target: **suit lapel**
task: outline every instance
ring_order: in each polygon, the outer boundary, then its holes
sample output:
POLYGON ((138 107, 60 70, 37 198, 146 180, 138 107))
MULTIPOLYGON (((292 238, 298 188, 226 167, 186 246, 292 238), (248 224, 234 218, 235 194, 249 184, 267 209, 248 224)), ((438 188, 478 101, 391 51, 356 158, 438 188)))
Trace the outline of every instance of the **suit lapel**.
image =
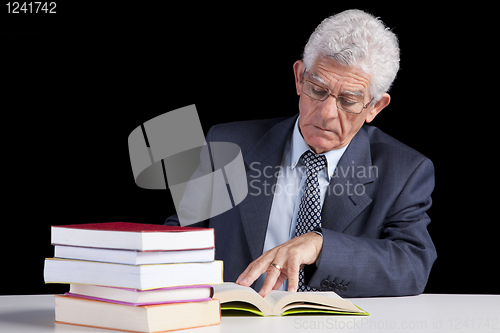
POLYGON ((273 197, 272 189, 277 180, 276 175, 277 169, 281 164, 286 141, 293 128, 297 117, 292 117, 281 122, 271 128, 244 158, 247 169, 247 178, 249 189, 248 195, 239 205, 240 212, 247 240, 253 260, 257 258, 262 254, 273 197))
POLYGON ((374 181, 375 175, 371 162, 370 143, 366 130, 362 127, 355 136, 339 161, 327 191, 322 210, 322 227, 339 232, 343 232, 348 225, 371 203, 372 199, 366 194, 365 185, 374 181))

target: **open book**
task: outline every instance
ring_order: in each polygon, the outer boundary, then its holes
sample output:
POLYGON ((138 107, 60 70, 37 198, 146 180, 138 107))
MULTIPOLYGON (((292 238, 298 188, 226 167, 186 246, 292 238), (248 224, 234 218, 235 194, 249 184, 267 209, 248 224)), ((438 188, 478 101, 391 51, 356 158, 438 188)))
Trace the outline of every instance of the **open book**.
POLYGON ((359 308, 348 300, 342 298, 333 292, 300 292, 272 291, 263 298, 254 290, 250 287, 241 286, 231 282, 228 282, 214 286, 215 293, 213 297, 221 302, 221 310, 239 310, 248 311, 263 316, 276 316, 303 313, 319 313, 363 315, 369 315, 367 312, 359 308))

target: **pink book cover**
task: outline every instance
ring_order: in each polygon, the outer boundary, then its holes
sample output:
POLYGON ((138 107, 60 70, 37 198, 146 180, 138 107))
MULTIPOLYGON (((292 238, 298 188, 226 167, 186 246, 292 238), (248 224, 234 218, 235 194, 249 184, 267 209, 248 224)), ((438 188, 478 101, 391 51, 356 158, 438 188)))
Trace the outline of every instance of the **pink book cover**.
MULTIPOLYGON (((164 302, 160 301, 160 302, 133 303, 119 301, 108 299, 96 297, 77 294, 66 292, 65 295, 74 297, 100 301, 125 305, 134 306, 143 306, 163 304, 179 303, 194 302, 208 301, 212 299, 214 292, 214 288, 210 285, 191 285, 193 286, 174 287, 154 289, 155 290, 167 290, 176 289, 199 288, 210 288, 210 297, 198 299, 182 300, 175 300, 164 302)), ((143 290, 124 288, 112 287, 108 288, 123 289, 138 292, 148 292, 152 290, 143 290)))

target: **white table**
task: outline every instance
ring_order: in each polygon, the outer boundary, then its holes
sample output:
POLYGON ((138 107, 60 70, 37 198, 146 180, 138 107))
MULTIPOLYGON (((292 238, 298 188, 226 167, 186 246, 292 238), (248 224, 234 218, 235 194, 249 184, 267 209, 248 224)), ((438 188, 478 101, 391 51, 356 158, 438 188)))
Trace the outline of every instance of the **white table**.
MULTIPOLYGON (((296 316, 274 317, 223 317, 220 325, 186 330, 180 332, 206 333, 219 332, 241 333, 270 332, 274 333, 307 332, 335 332, 339 331, 360 332, 370 331, 385 332, 500 332, 500 295, 464 295, 424 294, 419 296, 386 298, 369 298, 351 299, 355 304, 369 312, 371 316, 367 317, 345 316, 296 316)), ((109 333, 118 331, 90 328, 54 323, 54 297, 50 295, 33 295, 29 296, 0 296, 0 333, 42 333, 46 332, 69 333, 85 332, 102 333, 109 333)))

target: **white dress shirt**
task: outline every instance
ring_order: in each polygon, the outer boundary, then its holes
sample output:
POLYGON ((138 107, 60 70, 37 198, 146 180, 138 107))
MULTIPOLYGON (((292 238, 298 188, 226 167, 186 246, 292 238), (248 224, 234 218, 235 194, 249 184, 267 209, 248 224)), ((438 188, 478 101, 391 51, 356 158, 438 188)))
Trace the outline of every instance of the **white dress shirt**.
MULTIPOLYGON (((273 195, 273 199, 263 251, 265 252, 292 239, 295 235, 296 221, 300 203, 306 179, 306 167, 301 158, 303 153, 311 149, 305 142, 299 130, 298 123, 299 117, 295 124, 294 129, 286 144, 282 160, 281 167, 277 169, 269 170, 266 174, 272 178, 272 174, 279 172, 275 187, 269 189, 269 195, 273 195)), ((318 173, 318 178, 320 189, 320 195, 321 205, 324 202, 326 191, 339 160, 348 146, 347 144, 345 147, 324 153, 327 161, 327 166, 318 173)), ((255 290, 260 291, 265 279, 266 275, 265 273, 257 279, 255 290)), ((280 290, 287 290, 288 286, 288 280, 281 286, 280 290)))

